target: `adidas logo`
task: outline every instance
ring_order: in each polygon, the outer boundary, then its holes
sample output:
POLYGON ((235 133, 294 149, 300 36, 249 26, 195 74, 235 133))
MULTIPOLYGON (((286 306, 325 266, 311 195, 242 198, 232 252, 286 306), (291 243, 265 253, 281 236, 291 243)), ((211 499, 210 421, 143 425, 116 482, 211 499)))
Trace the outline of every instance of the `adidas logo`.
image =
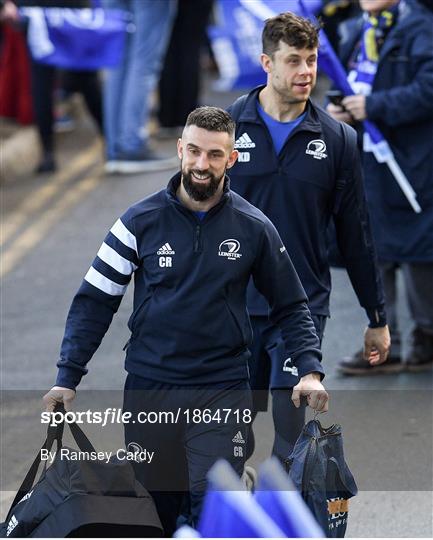
POLYGON ((18 524, 18 521, 14 515, 13 515, 8 524, 7 529, 6 536, 9 536, 18 524))
POLYGON ((32 496, 33 492, 33 490, 31 491, 24 496, 23 497, 19 502, 20 503, 28 499, 32 496))
POLYGON ((241 148, 239 149, 255 148, 256 146, 247 133, 246 132, 238 138, 235 143, 235 147, 236 149, 241 148))
POLYGON ((157 252, 157 255, 171 255, 175 254, 175 252, 172 248, 169 243, 166 243, 162 246, 161 246, 157 252))
POLYGON ((240 444, 245 444, 245 441, 242 436, 241 431, 238 431, 237 433, 232 440, 233 443, 240 444))

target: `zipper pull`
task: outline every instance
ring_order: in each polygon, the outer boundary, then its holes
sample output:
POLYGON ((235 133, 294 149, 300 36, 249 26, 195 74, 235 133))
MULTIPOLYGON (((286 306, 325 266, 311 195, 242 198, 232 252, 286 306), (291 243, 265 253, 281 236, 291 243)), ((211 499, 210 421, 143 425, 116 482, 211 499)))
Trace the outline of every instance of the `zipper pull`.
POLYGON ((194 252, 198 252, 199 251, 200 239, 201 228, 200 225, 197 225, 195 230, 196 230, 194 246, 194 252))

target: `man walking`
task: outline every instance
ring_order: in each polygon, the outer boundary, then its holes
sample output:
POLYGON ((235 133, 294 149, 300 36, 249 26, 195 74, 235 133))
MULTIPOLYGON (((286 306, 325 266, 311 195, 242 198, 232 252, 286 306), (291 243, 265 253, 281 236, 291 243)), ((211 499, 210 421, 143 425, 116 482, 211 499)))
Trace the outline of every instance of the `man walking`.
MULTIPOLYGON (((263 50, 260 63, 267 74, 267 84, 253 90, 246 96, 242 96, 228 109, 237 124, 235 147, 239 150, 239 157, 230 174, 233 189, 262 210, 276 225, 309 298, 309 306, 318 335, 322 340, 326 319, 329 315, 330 276, 326 245, 326 231, 331 218, 335 224, 338 242, 355 291, 368 316, 369 324, 365 332, 364 361, 377 366, 386 360, 389 343, 382 287, 377 269, 363 189, 361 169, 355 131, 335 121, 325 112, 310 101, 309 97, 316 82, 318 46, 318 29, 308 20, 288 12, 267 20, 262 34, 263 50)), ((284 354, 280 332, 268 318, 268 304, 252 282, 249 288, 248 307, 252 320, 254 333, 253 354, 250 365, 253 389, 267 389, 269 382, 268 365, 271 358, 270 386, 273 396, 273 415, 276 434, 273 451, 282 460, 288 456, 302 428, 305 418, 304 409, 293 409, 287 417, 287 409, 290 405, 290 388, 297 384, 299 373, 284 354)), ((255 410, 267 410, 267 394, 261 392, 255 404, 255 410)))
POLYGON ((173 533, 183 493, 189 486, 193 521, 197 522, 206 485, 206 474, 218 457, 226 458, 241 476, 243 470, 251 409, 251 399, 248 381, 248 347, 252 337, 245 299, 248 280, 251 276, 271 307, 271 319, 280 327, 287 354, 301 377, 291 396, 296 407, 305 395, 310 406, 318 411, 327 411, 328 396, 321 382, 323 376, 319 343, 306 303, 306 297, 286 249, 271 222, 257 209, 230 190, 226 170, 234 165, 238 153, 234 148, 234 123, 228 113, 218 108, 202 107, 190 114, 177 148, 182 170, 170 180, 167 188, 133 205, 114 225, 106 237, 71 306, 62 345, 56 385, 44 397, 47 409, 51 411, 59 400, 69 407, 81 378, 86 372, 86 365, 99 345, 120 303, 128 283, 134 273, 134 310, 129 322, 131 333, 126 356, 127 381, 125 386, 124 411, 131 411, 134 421, 144 411, 179 411, 179 419, 172 424, 128 423, 125 427, 126 444, 132 441, 156 453, 152 463, 135 464, 137 476, 153 496, 167 536, 173 533))

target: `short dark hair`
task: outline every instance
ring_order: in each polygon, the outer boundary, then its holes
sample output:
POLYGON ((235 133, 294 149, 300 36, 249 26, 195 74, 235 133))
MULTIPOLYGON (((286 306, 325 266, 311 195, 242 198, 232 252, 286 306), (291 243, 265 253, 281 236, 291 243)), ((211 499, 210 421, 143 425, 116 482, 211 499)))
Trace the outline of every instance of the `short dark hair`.
POLYGON ((262 41, 263 53, 272 56, 278 49, 281 41, 290 46, 300 49, 304 48, 311 49, 318 47, 319 41, 319 28, 306 18, 298 16, 291 12, 285 12, 266 20, 262 35, 262 41))
POLYGON ((193 125, 209 131, 224 132, 228 133, 232 137, 234 138, 236 125, 229 113, 223 109, 217 107, 205 106, 194 109, 188 116, 185 126, 186 127, 193 125))

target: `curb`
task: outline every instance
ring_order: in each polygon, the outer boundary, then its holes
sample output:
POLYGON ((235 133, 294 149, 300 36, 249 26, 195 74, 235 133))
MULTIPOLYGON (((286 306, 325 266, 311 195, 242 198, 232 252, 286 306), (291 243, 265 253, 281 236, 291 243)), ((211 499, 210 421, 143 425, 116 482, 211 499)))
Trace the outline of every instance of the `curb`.
POLYGON ((0 182, 12 182, 16 177, 24 175, 31 174, 37 165, 40 158, 40 144, 35 126, 20 127, 15 134, 8 138, 1 141, 0 156, 1 163, 0 174, 0 182))

